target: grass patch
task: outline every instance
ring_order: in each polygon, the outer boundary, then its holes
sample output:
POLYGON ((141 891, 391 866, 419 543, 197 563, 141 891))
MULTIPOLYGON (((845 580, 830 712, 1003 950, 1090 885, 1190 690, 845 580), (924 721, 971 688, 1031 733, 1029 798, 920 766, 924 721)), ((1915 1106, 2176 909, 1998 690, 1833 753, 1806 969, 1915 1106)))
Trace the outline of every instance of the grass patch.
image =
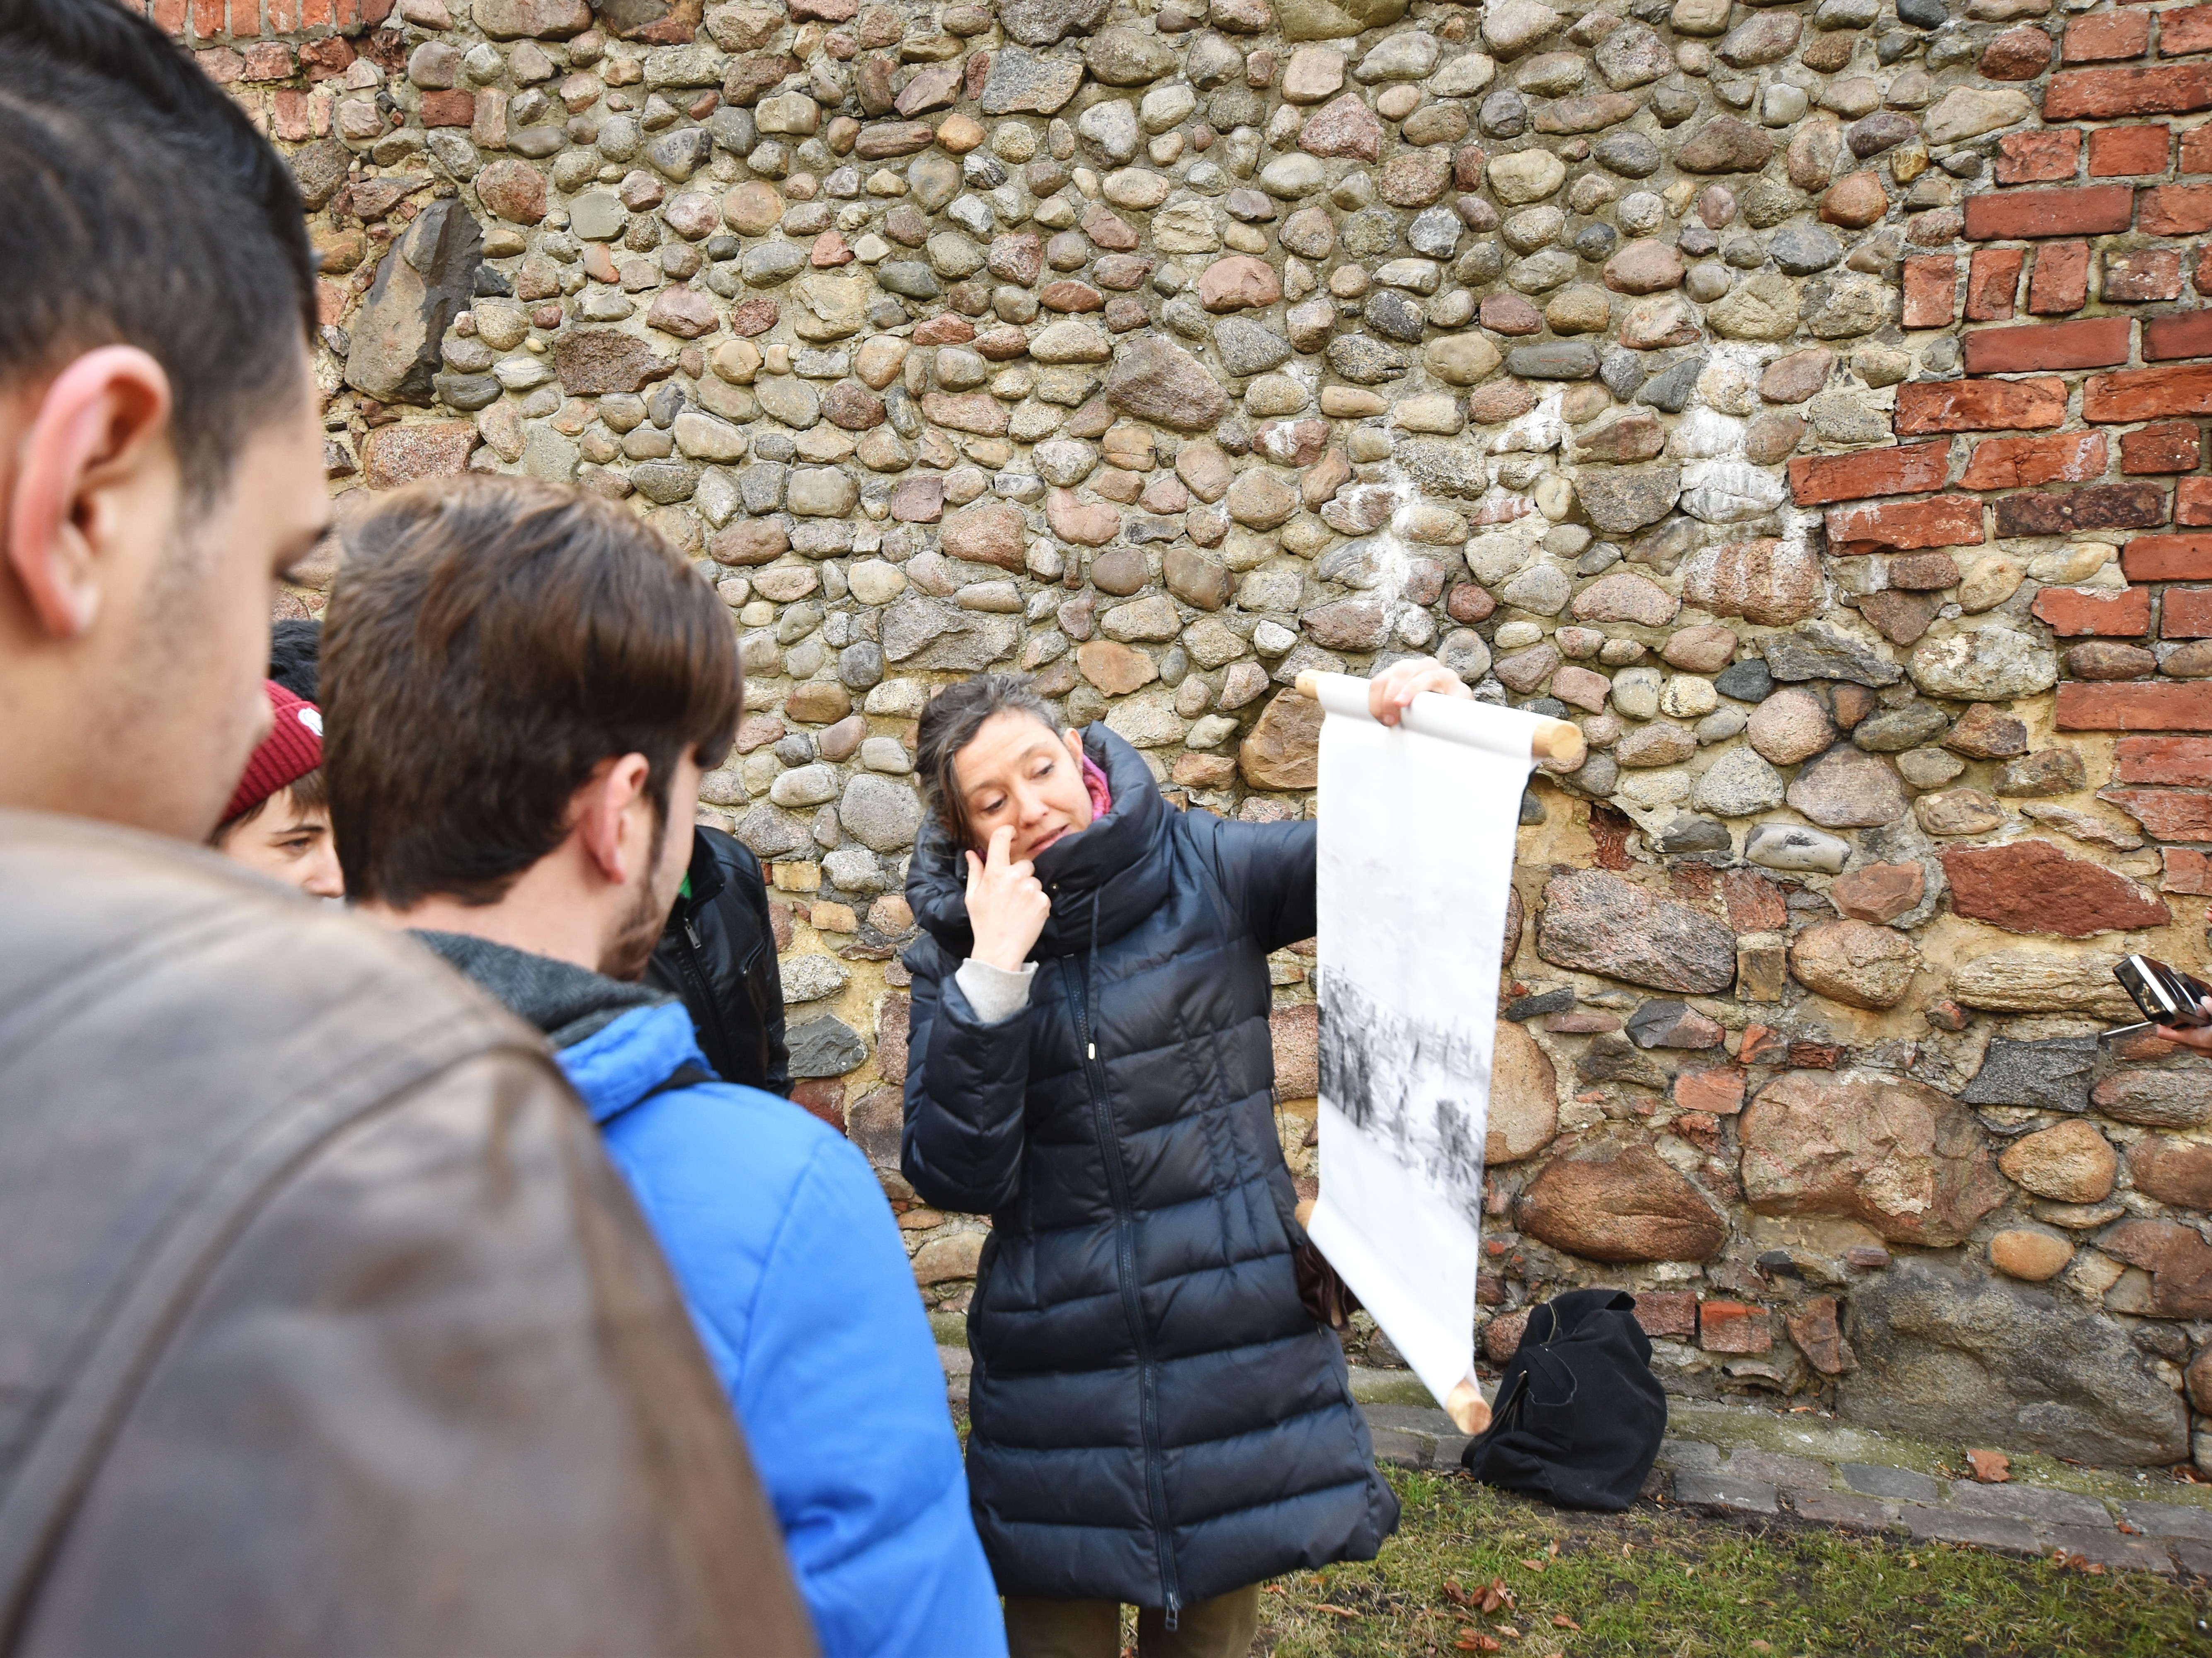
POLYGON ((1398 1658, 1399 1655, 1495 1651, 1529 1658, 1634 1655, 1636 1658, 1747 1658, 1747 1655, 1926 1655, 1928 1658, 2079 1658, 2212 1651, 2212 1599, 2203 1584, 2178 1584, 2148 1574, 2100 1575, 1965 1548, 1869 1538, 1784 1520, 1749 1524, 1710 1521, 1646 1503, 1619 1516, 1562 1511, 1480 1485, 1463 1475, 1386 1471, 1404 1506, 1401 1527, 1377 1560, 1278 1579, 1263 1595, 1263 1645, 1279 1658, 1398 1658))

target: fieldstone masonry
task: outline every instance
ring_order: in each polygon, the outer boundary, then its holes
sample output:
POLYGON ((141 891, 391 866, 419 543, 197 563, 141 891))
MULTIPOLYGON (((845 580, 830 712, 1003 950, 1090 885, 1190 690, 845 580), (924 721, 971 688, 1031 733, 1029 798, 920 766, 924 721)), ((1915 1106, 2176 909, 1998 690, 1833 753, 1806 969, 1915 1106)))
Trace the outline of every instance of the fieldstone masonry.
MULTIPOLYGON (((1177 805, 1261 821, 1311 811, 1316 710, 1284 689, 1297 673, 1434 652, 1484 696, 1579 721, 1590 757, 1528 793, 1491 1139, 1483 1342, 1502 1362, 1531 1301, 1589 1279, 1631 1286, 1679 1393, 1817 1399, 1863 1424, 2125 1465, 2212 1455, 2212 1070, 2153 1041, 2094 1039, 2130 1011, 2108 969, 2136 948, 2201 969, 2212 872, 2212 7, 2061 0, 153 0, 154 11, 293 155, 323 258, 319 375, 341 509, 414 478, 473 467, 567 479, 634 506, 715 582, 743 642, 748 714, 701 800, 771 866, 801 1101, 853 1136, 882 1169, 932 1303, 961 1311, 986 1223, 922 1208, 896 1175, 914 722, 933 686, 987 666, 1029 671, 1073 721, 1104 720, 1146 753, 1177 805)), ((1285 1146, 1311 1175, 1310 950, 1277 958, 1285 1146)))

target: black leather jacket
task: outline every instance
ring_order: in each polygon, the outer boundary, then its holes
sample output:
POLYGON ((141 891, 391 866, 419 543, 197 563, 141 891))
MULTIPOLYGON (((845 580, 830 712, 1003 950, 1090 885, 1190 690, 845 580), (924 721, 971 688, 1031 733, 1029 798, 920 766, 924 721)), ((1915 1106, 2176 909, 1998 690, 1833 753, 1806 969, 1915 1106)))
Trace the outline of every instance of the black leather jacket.
POLYGON ((580 1654, 811 1655, 815 1647, 743 1444, 653 1238, 540 1037, 412 944, 258 878, 210 853, 78 820, 0 813, 0 1654, 9 1658, 241 1658, 254 1655, 571 1658, 580 1654))
POLYGON ((763 872, 755 855, 734 838, 718 830, 696 826, 689 871, 690 896, 678 898, 647 970, 647 982, 679 996, 691 1018, 702 1050, 720 1078, 787 1096, 791 1090, 780 973, 763 872))

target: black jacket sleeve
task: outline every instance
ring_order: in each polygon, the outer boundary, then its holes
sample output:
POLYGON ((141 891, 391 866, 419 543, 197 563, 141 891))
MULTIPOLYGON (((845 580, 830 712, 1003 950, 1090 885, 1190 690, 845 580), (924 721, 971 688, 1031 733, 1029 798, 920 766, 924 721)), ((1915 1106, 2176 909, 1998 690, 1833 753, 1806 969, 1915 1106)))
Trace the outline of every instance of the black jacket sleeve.
POLYGON ((1310 820, 1263 824, 1222 822, 1214 827, 1210 850, 1214 875, 1265 950, 1272 951, 1314 936, 1317 925, 1317 823, 1310 820))
POLYGON ((981 1023, 952 976, 957 964, 933 939, 924 938, 906 957, 913 975, 902 1166, 906 1178, 925 1201, 938 1208, 958 1212, 992 1213, 1009 1205, 1019 1189, 1024 1139, 1024 1105, 1029 1078, 1032 1006, 994 1025, 981 1023))

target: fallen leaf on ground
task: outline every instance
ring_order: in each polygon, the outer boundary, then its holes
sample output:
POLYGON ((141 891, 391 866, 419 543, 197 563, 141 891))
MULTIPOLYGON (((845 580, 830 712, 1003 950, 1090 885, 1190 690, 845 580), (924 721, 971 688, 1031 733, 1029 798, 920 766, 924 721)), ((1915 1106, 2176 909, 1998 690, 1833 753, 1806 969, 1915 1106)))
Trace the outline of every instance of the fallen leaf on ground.
POLYGON ((1547 1569, 1547 1563, 1544 1559, 1530 1558, 1520 1559, 1517 1564, 1522 1567, 1533 1571, 1540 1572, 1547 1569))
POLYGON ((2004 1483, 2009 1480, 2009 1459, 2003 1454, 1991 1450, 1969 1448, 1966 1454, 1974 1479, 1980 1483, 2004 1483))
POLYGON ((1313 1603, 1312 1610, 1334 1615, 1342 1619, 1355 1619, 1363 1615, 1358 1611, 1327 1603, 1313 1603))
POLYGON ((1563 1613, 1553 1614, 1551 1620, 1553 1626, 1579 1631, 1583 1626, 1563 1613))
POLYGON ((1495 1653, 1502 1650, 1502 1643, 1488 1635, 1472 1631, 1455 1643, 1455 1650, 1495 1653))

